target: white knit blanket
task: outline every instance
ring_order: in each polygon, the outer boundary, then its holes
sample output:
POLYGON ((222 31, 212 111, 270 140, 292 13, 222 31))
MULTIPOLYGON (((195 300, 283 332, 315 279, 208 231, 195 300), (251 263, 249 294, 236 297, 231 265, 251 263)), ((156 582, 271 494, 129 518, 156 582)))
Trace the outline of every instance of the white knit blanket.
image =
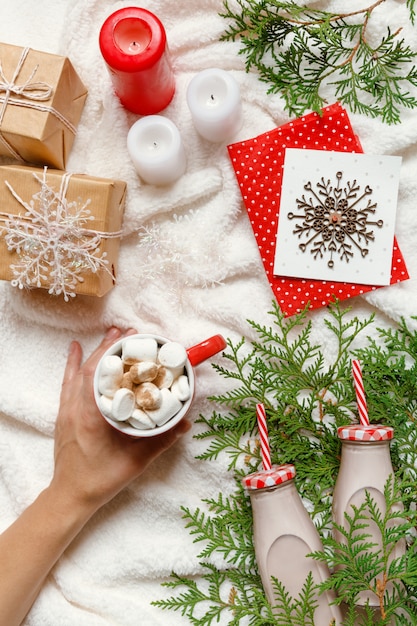
MULTIPOLYGON (((279 97, 266 95, 266 87, 254 73, 245 74, 243 57, 238 54, 239 44, 218 41, 227 24, 220 15, 222 0, 145 0, 141 5, 158 15, 166 27, 176 80, 176 97, 163 113, 180 128, 187 154, 187 172, 176 184, 164 189, 140 183, 126 152, 126 134, 137 117, 125 111, 113 95, 110 80, 98 47, 98 33, 105 18, 116 9, 137 3, 106 0, 2 0, 0 7, 0 41, 69 56, 89 91, 67 170, 127 181, 128 191, 117 286, 103 299, 77 297, 68 304, 41 291, 23 292, 0 280, 0 529, 5 528, 48 482, 52 473, 54 427, 61 382, 70 340, 77 337, 88 354, 110 324, 161 334, 190 346, 218 332, 235 341, 243 335, 252 338, 247 319, 269 324, 272 296, 225 144, 211 144, 197 135, 186 102, 186 87, 193 76, 204 68, 220 67, 232 72, 242 88, 244 124, 234 141, 250 138, 289 121, 279 97)), ((149 603, 171 594, 160 585, 172 572, 198 577, 201 572, 197 555, 202 546, 194 544, 184 525, 180 505, 195 509, 204 499, 232 486, 223 458, 214 463, 195 460, 203 445, 192 438, 197 427, 135 483, 96 515, 55 567, 25 622, 29 626, 131 626, 184 625, 190 622, 178 612, 164 612, 149 603)), ((416 270, 417 125, 415 112, 404 112, 402 125, 391 127, 362 116, 349 116, 366 153, 403 156, 396 233, 411 279, 351 300, 355 315, 376 314, 380 327, 417 313, 416 270)), ((212 413, 207 398, 225 385, 207 362, 197 367, 197 392, 191 418, 212 413)), ((416 48, 417 34, 407 23, 404 2, 388 0, 373 17, 377 32, 389 23, 404 24, 404 35, 416 48)), ((315 341, 326 341, 322 309, 312 313, 315 341)))

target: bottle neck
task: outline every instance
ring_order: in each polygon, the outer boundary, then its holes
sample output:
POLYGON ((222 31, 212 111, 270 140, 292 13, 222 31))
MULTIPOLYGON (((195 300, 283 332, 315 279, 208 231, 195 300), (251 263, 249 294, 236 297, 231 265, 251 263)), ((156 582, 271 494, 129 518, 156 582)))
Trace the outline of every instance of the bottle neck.
POLYGON ((371 476, 373 476, 372 480, 379 482, 380 479, 384 482, 388 476, 393 473, 390 451, 390 441, 367 442, 357 441, 342 441, 340 474, 345 476, 347 471, 349 476, 359 484, 368 482, 371 476))
POLYGON ((280 490, 280 491, 291 490, 295 489, 295 483, 294 479, 290 479, 276 485, 260 488, 250 490, 249 493, 252 497, 252 495, 267 493, 271 493, 280 490))
POLYGON ((371 441, 349 440, 342 440, 342 454, 344 451, 349 452, 354 450, 357 451, 366 451, 366 453, 377 454, 385 453, 390 451, 390 440, 378 441, 371 441))
POLYGON ((279 511, 283 514, 296 510, 304 510, 304 506, 293 479, 284 482, 278 485, 266 488, 254 489, 249 491, 252 507, 254 511, 261 511, 266 515, 272 515, 279 511))

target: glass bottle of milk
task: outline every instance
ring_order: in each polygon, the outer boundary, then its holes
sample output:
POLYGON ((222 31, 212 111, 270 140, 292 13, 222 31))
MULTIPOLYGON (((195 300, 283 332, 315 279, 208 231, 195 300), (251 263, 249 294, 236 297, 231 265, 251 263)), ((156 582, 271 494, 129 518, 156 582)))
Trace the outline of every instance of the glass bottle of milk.
MULTIPOLYGON (((343 426, 338 429, 338 435, 342 443, 341 460, 340 468, 334 489, 332 510, 333 520, 341 527, 348 530, 349 526, 344 513, 352 516, 354 512, 353 507, 363 507, 367 492, 377 506, 382 516, 386 511, 386 502, 384 494, 384 489, 388 479, 393 476, 393 470, 390 453, 390 445, 394 432, 390 426, 372 425, 361 425, 343 426)), ((368 527, 362 528, 360 532, 370 535, 363 541, 372 541, 375 545, 372 551, 381 553, 382 547, 382 539, 380 530, 374 521, 369 518, 368 527)), ((360 607, 367 603, 377 611, 379 604, 379 599, 373 590, 361 591, 356 604, 360 607)), ((388 562, 403 555, 405 551, 405 541, 400 541, 395 545, 388 562)), ((344 536, 335 527, 333 533, 335 539, 339 542, 345 541, 344 536)), ((402 504, 398 502, 397 511, 403 510, 402 504)), ((387 592, 393 589, 387 586, 387 592)), ((368 514, 365 507, 364 514, 368 514)))
MULTIPOLYGON (((294 599, 298 598, 310 572, 316 585, 329 577, 329 570, 325 564, 307 556, 309 553, 323 550, 319 534, 304 505, 295 484, 295 465, 286 464, 250 474, 243 479, 243 484, 248 491, 251 502, 253 518, 253 540, 257 563, 264 589, 271 606, 277 603, 271 576, 280 581, 288 592, 294 599)), ((342 623, 340 608, 331 603, 336 598, 332 592, 327 591, 321 594, 316 594, 317 607, 314 614, 314 622, 316 626, 334 624, 338 626, 342 623)))

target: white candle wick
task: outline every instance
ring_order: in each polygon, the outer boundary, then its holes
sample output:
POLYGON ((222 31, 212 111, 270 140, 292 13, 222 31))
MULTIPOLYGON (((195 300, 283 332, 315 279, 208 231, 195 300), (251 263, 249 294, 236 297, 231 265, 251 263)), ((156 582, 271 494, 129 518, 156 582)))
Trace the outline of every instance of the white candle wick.
POLYGON ((217 99, 214 94, 210 94, 210 95, 207 101, 207 105, 210 107, 211 106, 217 106, 219 103, 218 97, 217 99))
POLYGON ((129 131, 127 139, 128 152, 138 174, 147 183, 159 186, 167 185, 175 181, 184 173, 186 166, 186 157, 181 137, 179 131, 172 121, 162 116, 156 115, 150 115, 142 118, 135 122, 129 131))
POLYGON ((194 76, 187 89, 187 101, 196 129, 201 136, 212 142, 223 142, 232 138, 242 126, 242 109, 239 86, 231 74, 221 69, 207 69, 194 76))

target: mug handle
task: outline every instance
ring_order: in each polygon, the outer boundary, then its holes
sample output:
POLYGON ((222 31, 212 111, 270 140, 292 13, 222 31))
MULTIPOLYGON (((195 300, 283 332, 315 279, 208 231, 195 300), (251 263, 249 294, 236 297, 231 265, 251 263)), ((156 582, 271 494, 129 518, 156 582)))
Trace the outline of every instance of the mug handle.
POLYGON ((211 337, 194 346, 187 349, 188 358, 192 366, 195 366, 206 360, 222 350, 226 349, 227 344, 222 335, 218 334, 211 337))

